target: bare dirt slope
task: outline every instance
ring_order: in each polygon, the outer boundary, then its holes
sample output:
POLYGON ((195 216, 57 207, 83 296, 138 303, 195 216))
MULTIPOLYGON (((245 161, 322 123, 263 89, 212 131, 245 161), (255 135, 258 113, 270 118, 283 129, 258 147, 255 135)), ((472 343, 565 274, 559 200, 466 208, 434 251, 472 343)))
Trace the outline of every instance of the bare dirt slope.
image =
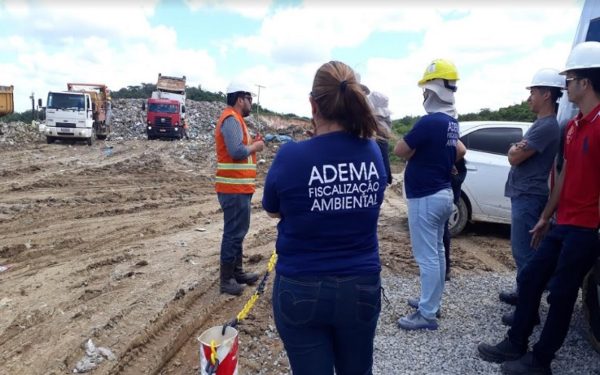
MULTIPOLYGON (((203 330, 234 318, 252 292, 248 287, 242 299, 220 295, 218 291, 219 247, 222 229, 222 217, 213 189, 214 156, 200 153, 194 142, 127 140, 109 143, 98 142, 93 146, 60 143, 47 145, 40 141, 0 149, 0 265, 11 267, 0 275, 0 374, 70 374, 84 354, 84 343, 90 338, 98 346, 109 348, 117 358, 99 365, 93 374, 190 374, 198 371, 198 345, 195 339, 203 330)), ((287 372, 287 363, 272 322, 269 298, 270 287, 240 329, 240 364, 244 374, 269 374, 287 372)), ((405 211, 398 184, 388 190, 380 221, 380 241, 384 273, 417 273, 410 250, 405 211)), ((503 228, 498 236, 494 230, 488 235, 465 235, 455 241, 454 272, 505 271, 512 268, 506 232, 503 228)), ((245 262, 249 268, 262 272, 266 267, 276 236, 275 221, 267 217, 260 207, 261 188, 254 197, 251 230, 245 241, 245 262)), ((276 147, 270 144, 265 163, 260 166, 259 180, 263 178, 276 147)))

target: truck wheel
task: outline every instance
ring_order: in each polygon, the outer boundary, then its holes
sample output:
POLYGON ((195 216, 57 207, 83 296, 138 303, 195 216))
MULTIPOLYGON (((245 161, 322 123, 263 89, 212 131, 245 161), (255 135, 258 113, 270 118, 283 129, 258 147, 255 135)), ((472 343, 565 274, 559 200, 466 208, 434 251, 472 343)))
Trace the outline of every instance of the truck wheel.
POLYGON ((461 196, 459 200, 458 204, 453 204, 453 209, 449 219, 448 227, 451 237, 455 237, 463 231, 466 226, 468 219, 468 209, 463 197, 461 196))
POLYGON ((54 143, 55 139, 53 137, 47 136, 46 138, 46 142, 47 144, 51 144, 54 143))
POLYGON ((583 307, 585 318, 588 324, 589 339, 594 349, 600 353, 600 270, 600 257, 596 263, 595 267, 590 271, 584 280, 582 288, 582 295, 583 307))
POLYGON ((97 133, 95 128, 93 126, 92 130, 91 135, 87 140, 87 144, 88 146, 92 146, 94 142, 97 137, 97 133))
POLYGON ((147 138, 149 140, 153 140, 156 138, 154 136, 148 135, 147 138))

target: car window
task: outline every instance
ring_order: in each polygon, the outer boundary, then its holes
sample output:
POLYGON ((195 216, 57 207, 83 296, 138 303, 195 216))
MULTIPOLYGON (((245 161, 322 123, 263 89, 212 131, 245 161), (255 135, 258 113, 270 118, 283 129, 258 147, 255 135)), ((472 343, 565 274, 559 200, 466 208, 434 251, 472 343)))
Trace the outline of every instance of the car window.
POLYGON ((523 133, 521 128, 507 127, 500 127, 496 128, 489 128, 477 130, 463 136, 461 140, 467 149, 497 154, 506 155, 512 143, 520 141, 523 137, 523 133))

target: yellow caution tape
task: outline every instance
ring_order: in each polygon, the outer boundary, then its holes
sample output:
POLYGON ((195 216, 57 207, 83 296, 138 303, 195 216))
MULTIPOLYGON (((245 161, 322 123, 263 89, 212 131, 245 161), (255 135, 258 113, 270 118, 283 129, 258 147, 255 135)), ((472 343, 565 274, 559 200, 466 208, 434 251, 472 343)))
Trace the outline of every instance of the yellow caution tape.
POLYGON ((211 340, 210 344, 211 348, 211 354, 210 359, 211 363, 213 366, 215 365, 217 361, 216 344, 215 340, 211 340))
POLYGON ((268 274, 272 271, 275 265, 277 260, 277 256, 276 251, 274 251, 270 258, 267 268, 267 272, 260 283, 255 292, 246 303, 241 311, 237 315, 236 319, 238 323, 239 322, 246 318, 250 311, 253 307, 255 303, 258 299, 260 295, 264 292, 264 288, 268 274))

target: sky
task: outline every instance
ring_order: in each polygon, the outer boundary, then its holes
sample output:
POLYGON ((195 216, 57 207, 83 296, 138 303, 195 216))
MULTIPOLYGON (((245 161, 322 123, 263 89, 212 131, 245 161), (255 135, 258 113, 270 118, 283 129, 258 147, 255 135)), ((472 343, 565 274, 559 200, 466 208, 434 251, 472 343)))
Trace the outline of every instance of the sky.
POLYGON ((15 85, 15 110, 20 112, 31 108, 31 94, 45 102, 48 91, 65 91, 67 82, 105 83, 114 91, 124 87, 156 82, 157 75, 186 76, 188 86, 224 93, 230 80, 242 80, 256 88, 261 106, 280 113, 310 117, 308 97, 316 69, 330 60, 341 60, 359 73, 365 85, 388 96, 393 119, 424 114, 421 90, 416 84, 433 58, 444 58, 455 62, 460 76, 455 100, 459 114, 477 112, 484 108, 494 109, 520 103, 528 97, 527 87, 538 68, 562 69, 571 48, 584 0, 507 0, 503 1, 383 0, 95 0, 0 0, 0 85, 15 85))

